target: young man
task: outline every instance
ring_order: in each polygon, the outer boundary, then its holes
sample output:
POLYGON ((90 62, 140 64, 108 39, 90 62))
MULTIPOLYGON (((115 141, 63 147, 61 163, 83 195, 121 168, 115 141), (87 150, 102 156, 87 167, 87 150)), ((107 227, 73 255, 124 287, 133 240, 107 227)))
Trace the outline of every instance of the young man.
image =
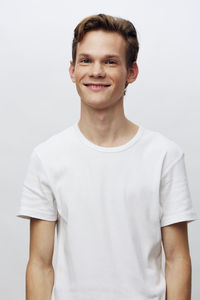
POLYGON ((54 286, 55 300, 77 300, 81 299, 94 300, 191 300, 191 262, 188 242, 187 223, 197 219, 193 208, 188 185, 183 152, 179 145, 160 133, 140 126, 127 119, 124 114, 123 103, 126 86, 135 81, 138 75, 137 56, 139 48, 136 31, 132 23, 126 20, 100 14, 85 19, 75 28, 72 51, 72 60, 69 71, 81 100, 81 115, 79 121, 35 147, 32 153, 25 181, 19 210, 16 216, 30 219, 30 255, 26 272, 26 300, 50 300, 54 286), (55 274, 52 264, 52 259, 54 248, 54 232, 57 224, 57 252, 55 274), (162 270, 162 243, 165 255, 165 270, 162 270))

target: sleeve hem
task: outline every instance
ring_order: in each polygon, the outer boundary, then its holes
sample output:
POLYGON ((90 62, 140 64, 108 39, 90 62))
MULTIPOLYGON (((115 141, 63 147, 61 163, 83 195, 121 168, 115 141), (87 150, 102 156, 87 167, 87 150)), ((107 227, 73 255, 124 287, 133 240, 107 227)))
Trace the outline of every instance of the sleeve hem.
POLYGON ((191 213, 193 214, 182 215, 184 214, 179 215, 171 216, 173 217, 168 217, 164 218, 161 222, 161 227, 162 227, 176 223, 180 222, 184 222, 185 221, 190 222, 198 220, 200 220, 200 217, 195 214, 196 213, 191 213))
POLYGON ((25 219, 36 218, 49 221, 57 221, 57 216, 45 214, 44 212, 35 211, 31 210, 21 209, 17 212, 16 217, 19 217, 25 219))

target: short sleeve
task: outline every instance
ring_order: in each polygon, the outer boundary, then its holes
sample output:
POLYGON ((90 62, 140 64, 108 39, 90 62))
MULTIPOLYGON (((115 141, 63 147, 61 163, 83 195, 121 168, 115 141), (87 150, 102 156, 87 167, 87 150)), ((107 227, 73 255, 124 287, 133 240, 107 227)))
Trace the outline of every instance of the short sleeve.
POLYGON ((189 222, 200 219, 197 216, 195 211, 193 207, 191 196, 188 184, 184 157, 184 153, 183 152, 181 156, 171 166, 165 173, 161 178, 160 191, 160 196, 161 218, 161 227, 169 225, 175 223, 185 221, 189 222))
POLYGON ((30 219, 30 217, 37 218, 49 221, 57 221, 57 208, 55 198, 47 176, 47 174, 41 161, 38 155, 34 149, 31 154, 27 171, 22 190, 21 198, 20 199, 20 204, 16 216, 21 218, 30 219))

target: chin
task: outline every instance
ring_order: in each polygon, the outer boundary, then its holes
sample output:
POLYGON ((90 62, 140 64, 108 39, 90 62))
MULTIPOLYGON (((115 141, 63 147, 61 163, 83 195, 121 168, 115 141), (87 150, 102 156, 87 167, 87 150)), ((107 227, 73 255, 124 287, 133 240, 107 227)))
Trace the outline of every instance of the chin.
POLYGON ((101 97, 101 99, 97 97, 92 98, 88 97, 87 99, 83 99, 82 97, 81 101, 83 104, 89 106, 93 108, 99 109, 103 109, 108 107, 112 104, 111 103, 108 99, 102 99, 101 97))

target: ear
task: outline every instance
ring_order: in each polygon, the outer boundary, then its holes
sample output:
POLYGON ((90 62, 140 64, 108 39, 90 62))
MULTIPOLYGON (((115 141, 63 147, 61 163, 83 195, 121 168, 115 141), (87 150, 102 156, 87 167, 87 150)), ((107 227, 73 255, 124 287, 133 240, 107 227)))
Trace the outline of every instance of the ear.
POLYGON ((138 66, 136 62, 133 62, 132 66, 130 67, 129 67, 127 75, 127 83, 131 83, 135 81, 138 75, 139 71, 138 66))
POLYGON ((72 81, 75 82, 75 76, 74 72, 75 68, 73 62, 74 61, 70 61, 69 73, 72 81))

